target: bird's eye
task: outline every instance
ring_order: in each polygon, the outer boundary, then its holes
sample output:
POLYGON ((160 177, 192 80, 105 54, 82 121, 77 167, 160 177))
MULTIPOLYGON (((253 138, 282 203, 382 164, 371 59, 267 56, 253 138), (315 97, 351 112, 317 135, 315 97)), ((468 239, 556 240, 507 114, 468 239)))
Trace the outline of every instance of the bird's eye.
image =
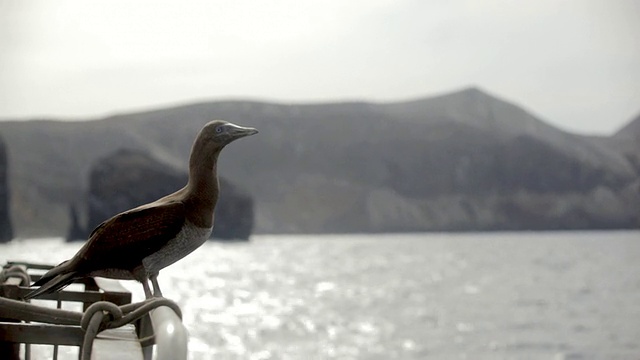
POLYGON ((221 133, 223 130, 222 126, 218 126, 215 131, 217 132, 215 133, 221 133))

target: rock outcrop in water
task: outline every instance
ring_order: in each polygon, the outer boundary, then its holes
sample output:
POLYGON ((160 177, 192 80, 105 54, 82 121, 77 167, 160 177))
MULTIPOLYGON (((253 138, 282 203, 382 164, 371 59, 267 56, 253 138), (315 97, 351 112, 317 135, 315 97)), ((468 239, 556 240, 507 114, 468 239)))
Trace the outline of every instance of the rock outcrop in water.
POLYGON ((8 167, 7 150, 4 140, 0 136, 0 243, 7 242, 13 238, 13 231, 9 209, 8 167))
MULTIPOLYGON (((90 184, 88 198, 88 227, 80 239, 85 240, 91 231, 103 221, 118 213, 155 200, 171 193, 183 187, 187 181, 187 174, 183 171, 174 168, 155 159, 147 153, 135 150, 122 149, 98 161, 90 171, 90 184)), ((216 223, 213 238, 247 240, 252 231, 253 223, 253 203, 250 197, 224 179, 220 179, 222 190, 216 212, 216 223)), ((77 239, 78 231, 69 231, 73 236, 77 239)), ((77 215, 72 223, 72 228, 78 223, 77 215)))
POLYGON ((227 180, 220 178, 220 193, 216 209, 215 222, 212 237, 227 240, 247 240, 253 231, 254 221, 254 203, 251 196, 241 191, 227 180))
POLYGON ((69 210, 70 222, 70 226, 65 239, 69 242, 74 241, 83 241, 87 240, 87 229, 81 225, 77 208, 73 205, 71 205, 69 210))

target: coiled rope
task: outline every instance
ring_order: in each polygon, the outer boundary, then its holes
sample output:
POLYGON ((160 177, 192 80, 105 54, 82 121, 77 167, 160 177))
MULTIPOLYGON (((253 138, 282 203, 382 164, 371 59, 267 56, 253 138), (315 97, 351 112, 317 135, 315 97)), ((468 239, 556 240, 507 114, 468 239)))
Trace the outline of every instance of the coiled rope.
MULTIPOLYGON (((124 305, 120 307, 110 302, 104 301, 100 301, 93 304, 84 312, 80 324, 81 328, 85 331, 83 342, 81 360, 90 360, 93 342, 98 333, 104 330, 109 329, 117 328, 135 321, 144 316, 154 309, 162 306, 166 306, 170 308, 182 319, 181 311, 178 305, 171 300, 164 298, 157 297, 148 299, 142 302, 124 305)), ((144 347, 154 343, 154 334, 152 336, 140 339, 141 346, 144 347)))
POLYGON ((15 265, 13 265, 6 268, 0 269, 0 283, 4 283, 7 279, 11 277, 20 278, 21 282, 20 281, 20 286, 28 286, 32 283, 29 275, 23 267, 15 265))

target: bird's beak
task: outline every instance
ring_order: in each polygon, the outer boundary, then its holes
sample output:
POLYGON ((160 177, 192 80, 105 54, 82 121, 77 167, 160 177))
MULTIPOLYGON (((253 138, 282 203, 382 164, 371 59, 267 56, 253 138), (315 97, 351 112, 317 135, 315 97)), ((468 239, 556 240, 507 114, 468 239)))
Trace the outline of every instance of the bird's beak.
POLYGON ((249 127, 244 127, 233 124, 229 124, 230 127, 228 132, 231 137, 231 141, 244 137, 256 134, 258 131, 257 129, 249 127))

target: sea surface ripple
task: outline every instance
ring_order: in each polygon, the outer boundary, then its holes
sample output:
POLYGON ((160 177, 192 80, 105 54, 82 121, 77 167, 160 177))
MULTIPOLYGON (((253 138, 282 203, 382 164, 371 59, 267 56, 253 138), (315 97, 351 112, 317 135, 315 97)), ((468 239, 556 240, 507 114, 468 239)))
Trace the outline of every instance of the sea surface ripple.
MULTIPOLYGON (((254 236, 250 243, 229 243, 209 242, 181 261, 162 271, 159 278, 164 295, 178 302, 183 311, 183 320, 190 333, 190 359, 598 359, 640 359, 640 231, 616 232, 476 233, 456 234, 322 235, 254 236)), ((0 247, 0 261, 21 260, 57 263, 72 255, 80 245, 63 243, 60 239, 18 240, 0 247)), ((137 301, 142 299, 141 286, 134 282, 125 282, 137 301)))

